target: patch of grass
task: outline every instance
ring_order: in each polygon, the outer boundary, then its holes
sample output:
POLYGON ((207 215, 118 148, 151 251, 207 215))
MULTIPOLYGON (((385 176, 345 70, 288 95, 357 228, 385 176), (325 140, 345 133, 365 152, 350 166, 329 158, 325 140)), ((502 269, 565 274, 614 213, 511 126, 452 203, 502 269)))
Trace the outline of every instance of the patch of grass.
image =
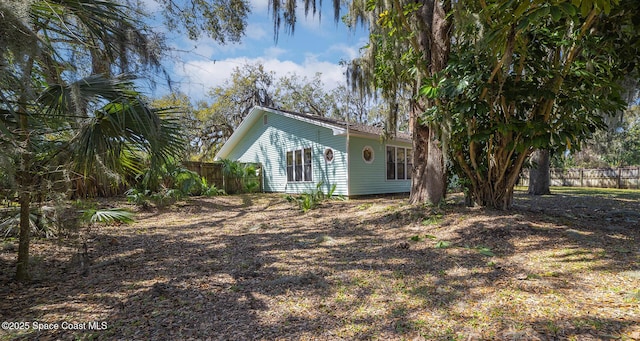
POLYGON ((406 316, 408 313, 408 309, 407 311, 406 307, 394 307, 391 311, 391 316, 397 318, 406 316))
POLYGON ((373 205, 373 203, 365 203, 358 205, 356 208, 359 210, 366 210, 372 207, 373 205))
POLYGON ((437 225, 443 222, 443 214, 435 214, 423 220, 421 224, 424 226, 437 225))
POLYGON ((640 303, 640 289, 638 289, 636 290, 631 292, 625 295, 625 302, 630 303, 640 303))
POLYGON ((624 199, 635 200, 640 200, 640 190, 628 189, 602 188, 580 187, 551 187, 550 189, 553 194, 563 194, 581 196, 599 196, 612 197, 624 199))

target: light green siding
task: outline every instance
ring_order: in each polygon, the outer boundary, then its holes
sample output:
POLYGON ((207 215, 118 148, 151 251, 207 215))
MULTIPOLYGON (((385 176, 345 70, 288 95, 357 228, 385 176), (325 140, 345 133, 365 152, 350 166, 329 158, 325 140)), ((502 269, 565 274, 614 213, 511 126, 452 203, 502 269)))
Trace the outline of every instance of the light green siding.
POLYGON ((388 193, 409 193, 411 186, 411 180, 387 180, 386 175, 386 146, 388 145, 411 148, 411 144, 394 141, 382 141, 378 138, 366 138, 355 136, 350 136, 349 143, 349 196, 388 193), (370 146, 374 152, 372 163, 366 163, 362 155, 363 150, 365 146, 370 146))
POLYGON ((259 119, 254 120, 253 124, 246 134, 231 151, 227 158, 244 162, 258 162, 263 164, 264 191, 272 192, 299 193, 315 189, 318 182, 324 182, 325 193, 332 184, 336 184, 335 195, 348 195, 347 188, 347 167, 346 140, 345 136, 335 136, 331 129, 271 112, 261 111, 259 119), (312 182, 288 182, 286 168, 286 152, 310 147, 312 151, 312 182), (334 158, 332 162, 325 161, 324 152, 328 147, 333 150, 334 158), (264 115, 267 115, 266 125, 263 120, 264 115))

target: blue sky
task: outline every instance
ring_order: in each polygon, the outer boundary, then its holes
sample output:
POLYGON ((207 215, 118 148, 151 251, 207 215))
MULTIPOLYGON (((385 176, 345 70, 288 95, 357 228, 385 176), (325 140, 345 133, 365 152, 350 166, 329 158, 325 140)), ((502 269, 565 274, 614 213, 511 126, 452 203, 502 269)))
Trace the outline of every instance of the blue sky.
MULTIPOLYGON (((350 60, 357 56, 361 47, 366 44, 367 34, 361 27, 354 32, 348 30, 342 22, 334 22, 330 1, 323 1, 322 18, 310 16, 306 18, 301 7, 294 35, 289 35, 282 29, 277 44, 274 40, 272 16, 268 9, 268 0, 250 0, 252 11, 248 18, 245 35, 239 43, 221 45, 208 38, 203 38, 197 41, 190 40, 185 36, 165 32, 169 39, 170 46, 175 50, 170 58, 165 59, 164 66, 169 72, 173 81, 177 82, 178 89, 190 96, 192 100, 206 100, 206 94, 210 88, 223 84, 229 77, 234 68, 259 62, 264 65, 266 70, 275 72, 276 77, 294 73, 300 76, 305 76, 310 79, 318 72, 322 73, 321 77, 327 90, 345 82, 343 73, 344 69, 338 64, 342 60, 350 60)), ((166 93, 166 86, 160 84, 150 95, 155 98, 166 93)), ((152 0, 146 0, 147 6, 152 13, 158 6, 152 0)))

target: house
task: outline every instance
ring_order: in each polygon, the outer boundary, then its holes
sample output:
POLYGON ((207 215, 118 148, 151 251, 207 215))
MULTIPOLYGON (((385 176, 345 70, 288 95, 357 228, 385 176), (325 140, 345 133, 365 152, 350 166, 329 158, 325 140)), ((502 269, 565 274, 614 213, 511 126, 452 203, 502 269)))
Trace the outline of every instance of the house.
POLYGON ((215 160, 228 159, 243 162, 256 162, 262 164, 263 187, 266 192, 300 193, 311 191, 322 181, 324 193, 335 184, 336 188, 334 194, 350 196, 391 193, 406 193, 410 192, 412 160, 411 138, 408 134, 398 133, 394 139, 383 140, 381 128, 349 123, 327 118, 262 107, 254 107, 217 154, 215 160))

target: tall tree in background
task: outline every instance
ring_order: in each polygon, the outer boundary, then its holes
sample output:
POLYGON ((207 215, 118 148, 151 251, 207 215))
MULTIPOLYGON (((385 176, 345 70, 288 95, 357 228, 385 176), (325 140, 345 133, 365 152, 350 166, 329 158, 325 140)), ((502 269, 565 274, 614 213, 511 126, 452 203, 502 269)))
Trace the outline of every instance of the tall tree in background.
POLYGON ((132 78, 125 76, 112 76, 132 70, 131 65, 155 67, 159 65, 157 42, 130 17, 128 8, 113 2, 92 0, 36 0, 26 1, 2 0, 0 5, 0 125, 3 157, 13 160, 18 169, 14 174, 20 205, 20 231, 16 278, 23 281, 29 278, 30 209, 33 200, 44 200, 47 194, 46 181, 64 174, 76 174, 83 178, 95 176, 109 176, 140 170, 138 153, 145 152, 151 156, 152 166, 177 153, 182 146, 179 131, 173 121, 163 119, 160 111, 150 109, 133 88, 132 78))
POLYGON ((529 175, 528 194, 533 195, 543 195, 550 194, 550 187, 551 183, 550 174, 550 153, 548 149, 539 149, 531 153, 530 157, 531 167, 529 170, 529 175))
MULTIPOLYGON (((637 69, 625 75, 621 82, 622 100, 630 106, 626 110, 602 115, 605 127, 596 131, 591 138, 585 141, 579 150, 575 149, 570 155, 587 155, 597 161, 593 164, 581 165, 588 167, 621 167, 635 164, 631 155, 633 150, 633 119, 629 120, 629 114, 633 115, 632 104, 638 100, 638 92, 640 88, 640 77, 637 69)), ((528 193, 532 195, 542 195, 550 193, 550 179, 551 157, 549 149, 533 151, 530 160, 528 193)), ((556 160, 566 160, 566 150, 559 149, 554 151, 556 160)))
POLYGON ((607 129, 603 129, 596 132, 593 137, 585 142, 580 150, 576 150, 566 153, 554 157, 554 167, 566 168, 571 167, 593 168, 614 167, 640 166, 640 108, 636 103, 628 107, 618 118, 616 121, 610 121, 607 129))
POLYGON ((301 77, 295 74, 290 74, 279 79, 275 88, 274 98, 277 99, 277 106, 281 109, 310 114, 318 116, 325 116, 331 112, 335 102, 335 99, 332 94, 326 92, 323 88, 324 85, 320 77, 321 73, 316 73, 312 79, 310 80, 305 77, 301 77))
POLYGON ((230 80, 226 81, 224 85, 213 88, 209 91, 209 96, 212 100, 211 112, 220 113, 227 118, 230 126, 230 134, 238 126, 254 106, 274 106, 273 89, 274 77, 273 72, 267 72, 262 64, 257 63, 234 68, 230 80))

